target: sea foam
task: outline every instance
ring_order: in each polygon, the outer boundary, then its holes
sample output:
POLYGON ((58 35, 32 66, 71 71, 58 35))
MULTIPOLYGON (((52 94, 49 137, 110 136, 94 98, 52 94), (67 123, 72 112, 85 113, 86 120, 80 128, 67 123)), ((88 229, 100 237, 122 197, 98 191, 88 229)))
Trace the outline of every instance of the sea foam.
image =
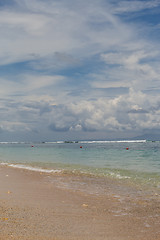
POLYGON ((23 169, 24 169, 37 172, 50 173, 60 173, 63 171, 56 169, 45 169, 37 167, 28 166, 21 164, 15 164, 1 163, 1 165, 3 165, 14 168, 23 169))

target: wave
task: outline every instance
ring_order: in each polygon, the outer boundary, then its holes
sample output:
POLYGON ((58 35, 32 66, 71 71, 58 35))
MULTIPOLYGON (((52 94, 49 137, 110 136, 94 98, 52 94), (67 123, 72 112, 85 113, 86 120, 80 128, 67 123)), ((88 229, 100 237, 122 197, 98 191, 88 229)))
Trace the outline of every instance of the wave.
POLYGON ((144 143, 148 141, 146 140, 109 140, 111 141, 108 140, 106 141, 79 141, 79 143, 144 143))
POLYGON ((25 144, 25 142, 0 142, 0 144, 25 144))
POLYGON ((102 173, 100 170, 99 175, 97 171, 96 173, 93 171, 89 171, 77 169, 72 169, 68 170, 62 169, 64 170, 52 169, 45 169, 38 167, 34 167, 21 164, 2 163, 0 163, 0 164, 0 165, 9 167, 14 168, 27 170, 36 172, 45 173, 68 173, 66 172, 74 174, 78 173, 76 174, 80 175, 79 174, 90 176, 88 175, 95 176, 107 176, 112 177, 118 179, 130 179, 130 177, 125 175, 121 175, 120 173, 114 172, 111 170, 106 171, 108 172, 102 173))
POLYGON ((0 142, 0 144, 56 144, 71 143, 86 143, 90 144, 95 143, 144 143, 148 141, 146 140, 100 140, 88 141, 83 140, 79 141, 60 141, 44 142, 15 142, 17 141, 13 142, 0 142))
POLYGON ((14 164, 4 163, 0 163, 0 165, 2 165, 14 168, 23 169, 37 172, 48 173, 61 173, 62 171, 63 170, 54 169, 48 170, 50 169, 45 169, 37 167, 28 166, 21 164, 14 164))

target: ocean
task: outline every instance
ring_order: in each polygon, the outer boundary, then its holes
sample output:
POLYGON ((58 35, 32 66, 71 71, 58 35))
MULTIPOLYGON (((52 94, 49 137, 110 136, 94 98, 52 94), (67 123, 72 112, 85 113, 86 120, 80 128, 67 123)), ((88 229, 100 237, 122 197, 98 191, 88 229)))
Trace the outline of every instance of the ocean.
POLYGON ((160 141, 148 141, 144 140, 134 141, 125 141, 98 141, 56 142, 30 143, 22 143, 14 142, 10 143, 6 142, 0 143, 0 164, 15 168, 27 169, 31 171, 36 171, 56 174, 57 173, 63 173, 78 174, 90 176, 112 178, 117 179, 120 181, 130 181, 130 182, 156 188, 158 190, 160 190, 160 141))

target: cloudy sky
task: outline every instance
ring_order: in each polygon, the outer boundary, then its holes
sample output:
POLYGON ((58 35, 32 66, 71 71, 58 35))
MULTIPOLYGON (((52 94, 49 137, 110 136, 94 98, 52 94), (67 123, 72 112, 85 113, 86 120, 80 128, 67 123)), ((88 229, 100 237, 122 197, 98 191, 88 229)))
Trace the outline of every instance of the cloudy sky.
POLYGON ((50 0, 0 0, 0 141, 50 141, 57 140, 133 138, 137 136, 148 134, 160 133, 160 0, 50 0))

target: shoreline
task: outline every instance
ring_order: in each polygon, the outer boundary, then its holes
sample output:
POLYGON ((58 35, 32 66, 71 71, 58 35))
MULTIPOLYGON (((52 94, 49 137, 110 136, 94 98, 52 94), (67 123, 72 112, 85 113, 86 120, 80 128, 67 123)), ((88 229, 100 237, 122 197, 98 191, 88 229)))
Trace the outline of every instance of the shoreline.
POLYGON ((43 173, 20 169, 11 168, 4 166, 0 166, 0 239, 12 239, 16 240, 20 239, 33 240, 43 239, 50 240, 106 240, 144 240, 160 240, 160 195, 155 193, 148 192, 143 189, 138 189, 134 186, 127 185, 121 181, 101 178, 55 173, 43 173))

